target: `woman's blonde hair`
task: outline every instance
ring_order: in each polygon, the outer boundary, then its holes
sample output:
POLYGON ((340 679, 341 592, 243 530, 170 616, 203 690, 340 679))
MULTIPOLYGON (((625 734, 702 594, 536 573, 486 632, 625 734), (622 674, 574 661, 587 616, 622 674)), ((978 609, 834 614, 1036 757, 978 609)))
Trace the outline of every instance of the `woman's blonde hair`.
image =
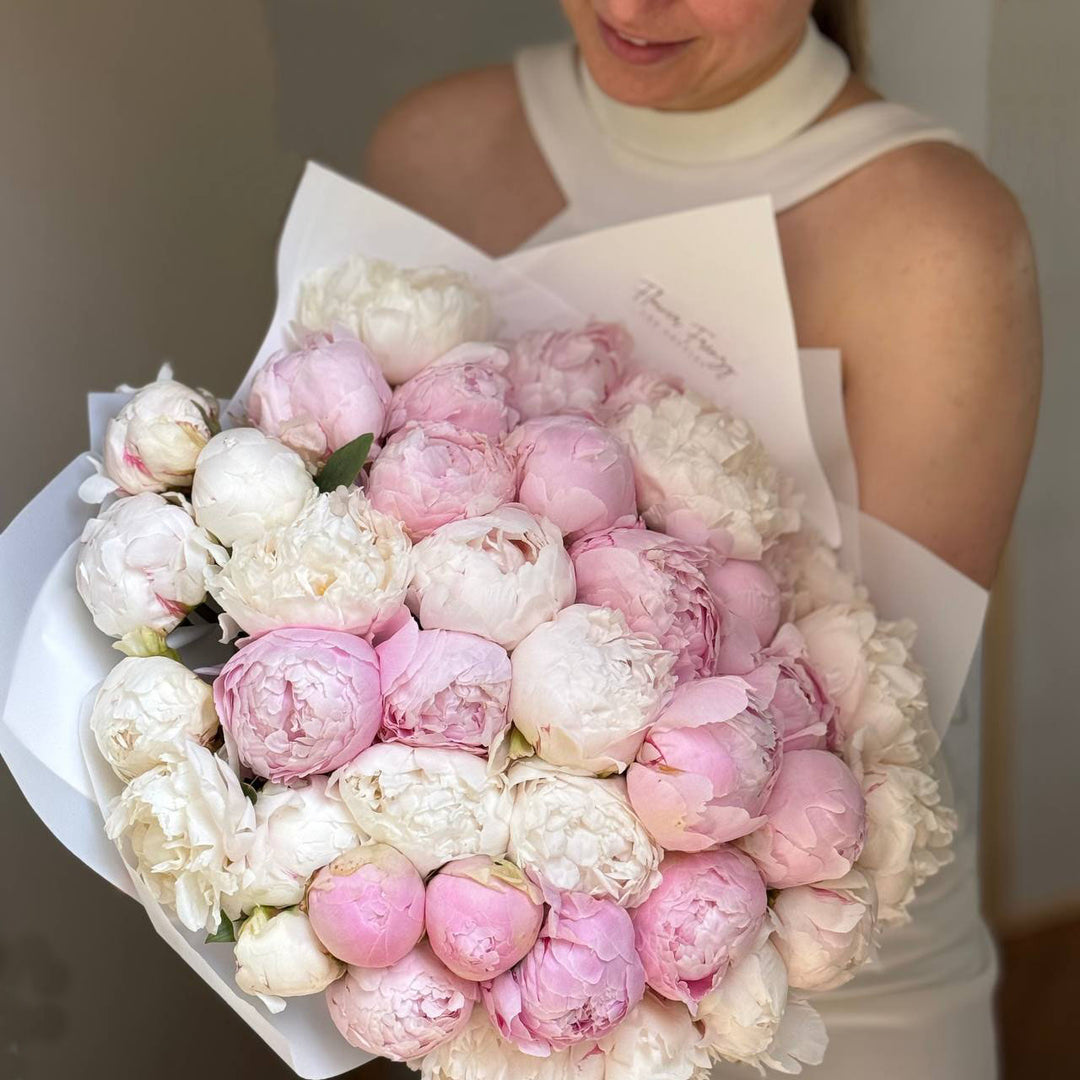
POLYGON ((863 0, 815 0, 813 16, 822 32, 842 48, 848 56, 855 72, 861 71, 865 61, 865 30, 863 0))

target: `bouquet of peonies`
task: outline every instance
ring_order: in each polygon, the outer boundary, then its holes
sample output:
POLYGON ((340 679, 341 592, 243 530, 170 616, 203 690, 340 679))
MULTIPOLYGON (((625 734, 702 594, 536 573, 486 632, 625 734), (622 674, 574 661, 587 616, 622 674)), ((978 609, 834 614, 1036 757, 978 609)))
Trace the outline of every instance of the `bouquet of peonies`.
POLYGON ((623 327, 596 321, 499 338, 497 301, 466 274, 444 268, 404 269, 359 255, 307 275, 298 293, 289 347, 266 359, 245 386, 237 426, 219 429, 217 400, 162 373, 109 420, 100 471, 83 489, 105 507, 85 526, 75 563, 76 586, 97 627, 125 654, 98 689, 87 723, 96 747, 124 787, 109 805, 106 826, 148 895, 234 956, 236 986, 276 1013, 292 998, 320 994, 342 1039, 368 1053, 411 1063, 429 1080, 703 1078, 716 1060, 793 1073, 822 1060, 827 1038, 812 995, 847 983, 874 955, 879 927, 904 921, 916 888, 947 860, 955 819, 940 799, 923 676, 912 657, 914 625, 881 621, 869 597, 800 514, 800 497, 742 416, 640 365, 623 327), (184 661, 216 621, 230 645, 209 669, 184 661))

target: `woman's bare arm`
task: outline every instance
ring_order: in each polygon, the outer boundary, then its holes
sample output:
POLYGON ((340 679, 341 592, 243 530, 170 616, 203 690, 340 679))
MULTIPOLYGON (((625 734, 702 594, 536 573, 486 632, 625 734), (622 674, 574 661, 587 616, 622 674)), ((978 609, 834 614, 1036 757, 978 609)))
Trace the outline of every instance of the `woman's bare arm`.
POLYGON ((830 223, 827 205, 812 224, 813 231, 832 231, 815 245, 819 283, 795 291, 802 342, 839 345, 844 351, 846 406, 864 510, 919 541, 982 585, 991 584, 1008 535, 1032 446, 1040 392, 1042 343, 1034 261, 1025 222, 1012 196, 972 157, 952 147, 919 147, 856 177, 834 204, 838 218, 830 223))

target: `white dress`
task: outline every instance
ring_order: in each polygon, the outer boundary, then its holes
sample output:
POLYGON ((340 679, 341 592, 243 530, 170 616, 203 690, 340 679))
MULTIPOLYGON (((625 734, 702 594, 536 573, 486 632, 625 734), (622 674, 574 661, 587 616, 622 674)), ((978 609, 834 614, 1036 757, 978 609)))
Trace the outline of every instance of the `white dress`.
MULTIPOLYGON (((588 76, 570 43, 526 49, 514 60, 519 89, 532 133, 566 199, 566 208, 528 240, 528 247, 623 222, 751 195, 770 193, 779 212, 807 199, 874 158, 900 147, 926 141, 961 143, 958 134, 903 106, 889 103, 866 103, 814 124, 849 76, 847 61, 811 24, 798 52, 772 80, 732 105, 697 113, 663 113, 624 105, 605 96, 588 76)), ((803 1071, 819 1080, 993 1080, 997 1071, 991 1000, 997 971, 994 947, 980 914, 977 869, 979 663, 975 663, 943 748, 960 820, 955 861, 924 885, 911 909, 913 923, 885 931, 880 960, 842 989, 812 996, 827 1025, 831 1041, 824 1064, 803 1071)), ((712 1075, 719 1080, 757 1075, 745 1066, 719 1066, 712 1075)))

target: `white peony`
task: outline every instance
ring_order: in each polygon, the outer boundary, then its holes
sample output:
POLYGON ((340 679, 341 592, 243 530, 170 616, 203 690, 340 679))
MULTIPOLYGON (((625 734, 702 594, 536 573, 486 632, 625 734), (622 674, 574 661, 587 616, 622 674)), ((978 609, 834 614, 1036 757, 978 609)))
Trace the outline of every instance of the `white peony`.
POLYGON ((76 587, 99 630, 115 638, 147 627, 166 634, 178 626, 190 610, 206 598, 205 573, 211 559, 225 554, 193 520, 185 502, 176 497, 167 499, 156 493, 147 492, 118 500, 87 523, 80 538, 81 545, 76 564, 76 587))
POLYGON ((490 304, 486 294, 474 285, 468 275, 442 267, 431 267, 399 270, 390 263, 353 256, 337 266, 320 269, 305 279, 301 286, 297 318, 305 329, 329 332, 342 325, 358 336, 377 358, 388 381, 393 385, 402 383, 450 349, 465 342, 486 340, 493 326, 490 304))
POLYGON ((773 941, 787 967, 789 984, 794 988, 807 991, 822 991, 836 988, 847 983, 876 952, 876 892, 868 875, 858 870, 853 870, 839 880, 780 890, 775 897, 773 907, 777 928, 773 941))
POLYGON ((409 858, 424 877, 450 860, 476 854, 500 857, 506 854, 512 798, 503 776, 488 773, 486 761, 466 751, 436 748, 415 748, 393 742, 372 745, 330 778, 358 825, 370 839, 393 846, 409 858))
POLYGON ((289 907, 301 903, 309 878, 319 869, 358 845, 364 837, 340 797, 327 790, 328 777, 315 776, 287 787, 270 781, 262 787, 255 802, 255 837, 246 858, 246 885, 226 900, 226 911, 233 917, 256 906, 289 907))
POLYGON ((674 391, 651 400, 632 404, 619 411, 609 425, 628 445, 634 465, 639 509, 648 526, 712 549, 717 555, 756 560, 779 536, 799 529, 800 513, 790 502, 789 487, 772 464, 762 444, 745 421, 715 407, 697 394, 674 391))
POLYGON ((318 497, 294 522, 268 531, 258 540, 236 545, 224 565, 208 569, 207 586, 228 617, 249 634, 256 635, 278 627, 299 626, 366 634, 390 621, 402 608, 412 568, 411 544, 400 523, 373 508, 361 490, 341 488, 318 497))
POLYGON ((444 629, 475 633, 512 650, 536 626, 550 619, 575 598, 574 570, 557 527, 516 505, 504 505, 492 513, 443 525, 414 547, 415 571, 409 594, 409 604, 425 629, 444 629))
POLYGON ((176 661, 164 656, 126 657, 111 670, 98 691, 90 718, 90 726, 100 751, 120 779, 127 781, 164 761, 182 756, 184 743, 190 739, 204 746, 214 738, 219 726, 210 685, 176 661))
POLYGON ((564 773, 534 759, 516 763, 507 775, 514 799, 510 822, 509 857, 547 892, 579 892, 610 899, 627 908, 640 904, 660 882, 659 866, 662 854, 630 807, 623 777, 601 779, 564 773))
POLYGON ((796 623, 804 638, 808 659, 837 707, 836 726, 844 756, 856 772, 880 763, 914 765, 930 760, 937 748, 937 740, 930 727, 924 677, 911 656, 916 627, 908 620, 894 624, 878 621, 871 607, 834 603, 811 612, 796 623))
POLYGON ((780 588, 783 606, 782 622, 794 621, 819 608, 833 604, 864 606, 868 603, 868 593, 865 587, 857 583, 853 575, 840 567, 837 553, 808 525, 796 532, 783 535, 764 554, 761 562, 780 588))
POLYGON ((246 858, 255 838, 255 811, 228 765, 204 747, 189 741, 184 747, 183 756, 140 774, 126 787, 113 806, 105 824, 109 838, 129 843, 138 873, 157 900, 174 908, 181 923, 190 930, 218 929, 223 898, 235 893, 244 885, 246 858))
POLYGON ((702 1037, 685 1006, 661 999, 647 992, 644 997, 610 1035, 600 1040, 599 1048, 605 1055, 604 1080, 708 1080, 710 1059, 702 1043, 702 1037))
POLYGON ((421 1059, 409 1063, 411 1067, 420 1071, 422 1080, 605 1080, 605 1057, 593 1043, 581 1043, 567 1049, 553 1051, 548 1057, 539 1057, 524 1053, 497 1032, 484 1008, 476 1007, 464 1029, 451 1040, 434 1049, 421 1059))
POLYGON ((269 908, 260 907, 242 924, 237 937, 234 952, 236 964, 235 981, 243 992, 259 997, 271 1013, 278 1013, 286 1007, 283 998, 320 993, 346 972, 345 965, 327 953, 312 930, 307 915, 295 906, 274 914, 269 908))
POLYGON ((197 460, 192 488, 192 503, 196 521, 227 547, 261 538, 268 530, 290 524, 315 500, 318 491, 301 457, 293 450, 255 428, 235 428, 217 434, 207 444, 197 460))
POLYGON ((190 487, 197 457, 217 427, 217 400, 206 391, 194 389, 173 380, 171 367, 164 364, 156 381, 137 390, 106 427, 104 446, 104 477, 92 479, 86 486, 87 498, 98 502, 110 485, 101 483, 106 477, 122 495, 190 487))
POLYGON ((704 1044, 717 1059, 755 1066, 761 1074, 768 1068, 787 1074, 801 1073, 803 1064, 821 1064, 828 1042, 825 1026, 816 1011, 801 1001, 789 1000, 787 972, 779 953, 768 937, 767 927, 762 940, 754 951, 730 969, 716 989, 700 1002, 697 1018, 704 1028, 704 1044))
POLYGON ((956 812, 942 805, 938 781, 927 772, 908 766, 880 765, 866 771, 862 781, 866 801, 867 835, 857 866, 872 878, 878 897, 878 917, 883 926, 911 921, 907 909, 918 887, 954 858, 951 845, 957 826, 956 812))
POLYGON ((543 760, 578 771, 604 774, 623 771, 636 755, 646 731, 675 682, 672 670, 676 657, 650 636, 631 631, 622 612, 578 603, 561 611, 553 620, 539 626, 523 640, 511 655, 512 677, 509 712, 511 720, 543 760))

